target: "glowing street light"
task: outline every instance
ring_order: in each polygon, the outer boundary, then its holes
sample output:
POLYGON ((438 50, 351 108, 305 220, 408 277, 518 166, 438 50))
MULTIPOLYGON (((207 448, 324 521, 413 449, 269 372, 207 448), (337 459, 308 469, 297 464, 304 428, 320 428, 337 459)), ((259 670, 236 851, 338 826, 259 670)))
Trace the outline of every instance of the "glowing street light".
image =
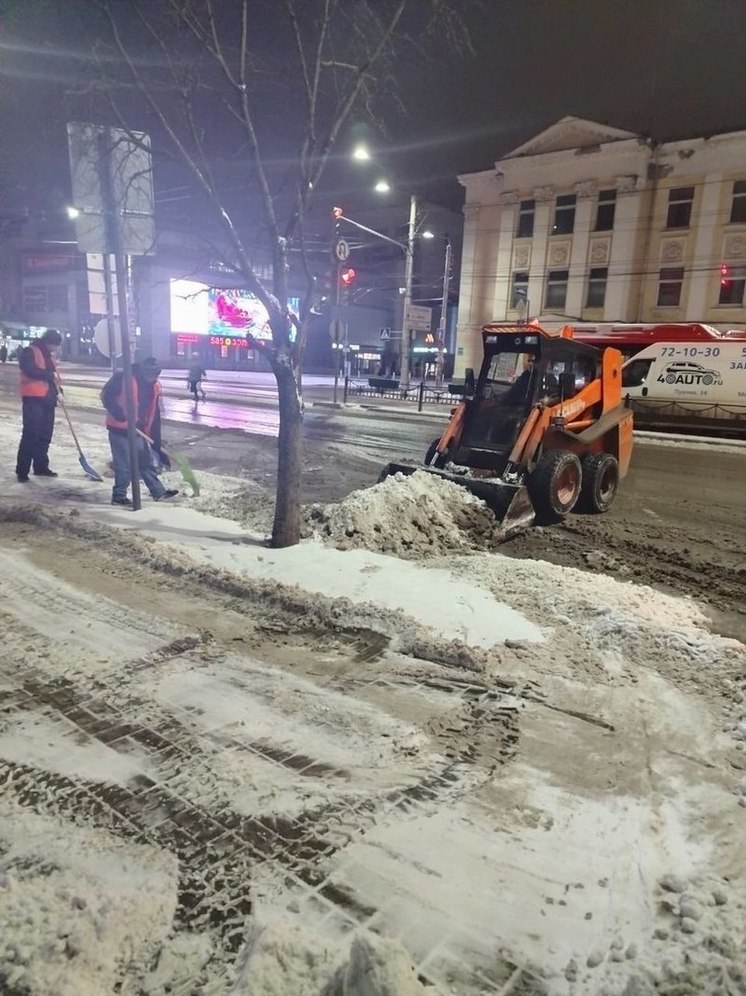
POLYGON ((80 216, 80 210, 73 206, 68 206, 66 209, 67 216, 70 220, 74 220, 80 216))
MULTIPOLYGON (((402 389, 408 389, 410 377, 410 330, 408 325, 412 302, 413 276, 413 266, 416 231, 417 201, 415 194, 410 194, 410 206, 406 244, 398 243, 405 251, 405 282, 403 300, 402 333, 400 345, 400 380, 402 389)), ((353 149, 352 158, 357 161, 369 162, 372 158, 368 149, 364 144, 359 144, 353 149)), ((384 177, 375 183, 374 190, 379 193, 389 193, 393 187, 384 177)), ((420 233, 422 237, 429 239, 434 237, 432 232, 427 230, 420 233)))

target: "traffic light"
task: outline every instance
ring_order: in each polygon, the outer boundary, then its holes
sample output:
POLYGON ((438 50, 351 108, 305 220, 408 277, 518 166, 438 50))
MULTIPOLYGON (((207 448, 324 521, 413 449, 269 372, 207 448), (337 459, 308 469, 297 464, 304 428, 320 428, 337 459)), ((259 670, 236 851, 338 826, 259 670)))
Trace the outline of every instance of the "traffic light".
POLYGON ((351 267, 341 269, 340 274, 340 280, 343 288, 350 289, 356 278, 356 270, 351 267))

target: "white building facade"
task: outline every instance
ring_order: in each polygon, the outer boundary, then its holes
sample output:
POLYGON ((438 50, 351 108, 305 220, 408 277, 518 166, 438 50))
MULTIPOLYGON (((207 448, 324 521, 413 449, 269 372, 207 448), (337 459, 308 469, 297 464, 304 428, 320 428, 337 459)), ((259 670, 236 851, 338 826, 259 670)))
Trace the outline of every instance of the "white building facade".
POLYGON ((553 321, 674 323, 700 320, 723 330, 746 325, 746 131, 657 145, 633 133, 568 116, 498 161, 494 169, 458 177, 466 192, 455 375, 481 363, 481 326, 490 321, 516 321, 527 313, 553 321))

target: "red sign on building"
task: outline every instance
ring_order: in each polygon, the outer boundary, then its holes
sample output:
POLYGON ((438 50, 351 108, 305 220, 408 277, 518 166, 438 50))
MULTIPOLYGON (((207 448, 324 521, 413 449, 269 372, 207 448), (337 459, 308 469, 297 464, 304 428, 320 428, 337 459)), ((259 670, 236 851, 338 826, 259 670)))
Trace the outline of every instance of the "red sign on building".
POLYGON ((32 252, 22 252, 21 257, 21 269, 24 274, 38 274, 76 270, 78 257, 76 253, 55 252, 42 253, 32 252))

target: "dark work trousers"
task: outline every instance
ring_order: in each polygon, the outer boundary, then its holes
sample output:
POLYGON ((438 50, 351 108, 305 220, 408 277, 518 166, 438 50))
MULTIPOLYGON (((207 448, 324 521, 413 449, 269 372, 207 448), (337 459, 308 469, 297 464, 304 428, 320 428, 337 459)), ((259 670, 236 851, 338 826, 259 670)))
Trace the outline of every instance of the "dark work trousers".
MULTIPOLYGON (((112 494, 112 500, 121 500, 127 498, 127 490, 131 482, 131 474, 129 444, 127 434, 108 431, 115 473, 115 477, 112 494)), ((165 494, 166 489, 155 472, 151 451, 146 441, 140 438, 138 442, 138 459, 140 475, 152 497, 157 500, 165 494)))
POLYGON ((23 428, 17 456, 16 475, 27 477, 32 466, 35 473, 43 473, 49 469, 48 451, 53 435, 55 416, 55 406, 53 401, 36 397, 23 397, 22 402, 22 414, 23 428))

